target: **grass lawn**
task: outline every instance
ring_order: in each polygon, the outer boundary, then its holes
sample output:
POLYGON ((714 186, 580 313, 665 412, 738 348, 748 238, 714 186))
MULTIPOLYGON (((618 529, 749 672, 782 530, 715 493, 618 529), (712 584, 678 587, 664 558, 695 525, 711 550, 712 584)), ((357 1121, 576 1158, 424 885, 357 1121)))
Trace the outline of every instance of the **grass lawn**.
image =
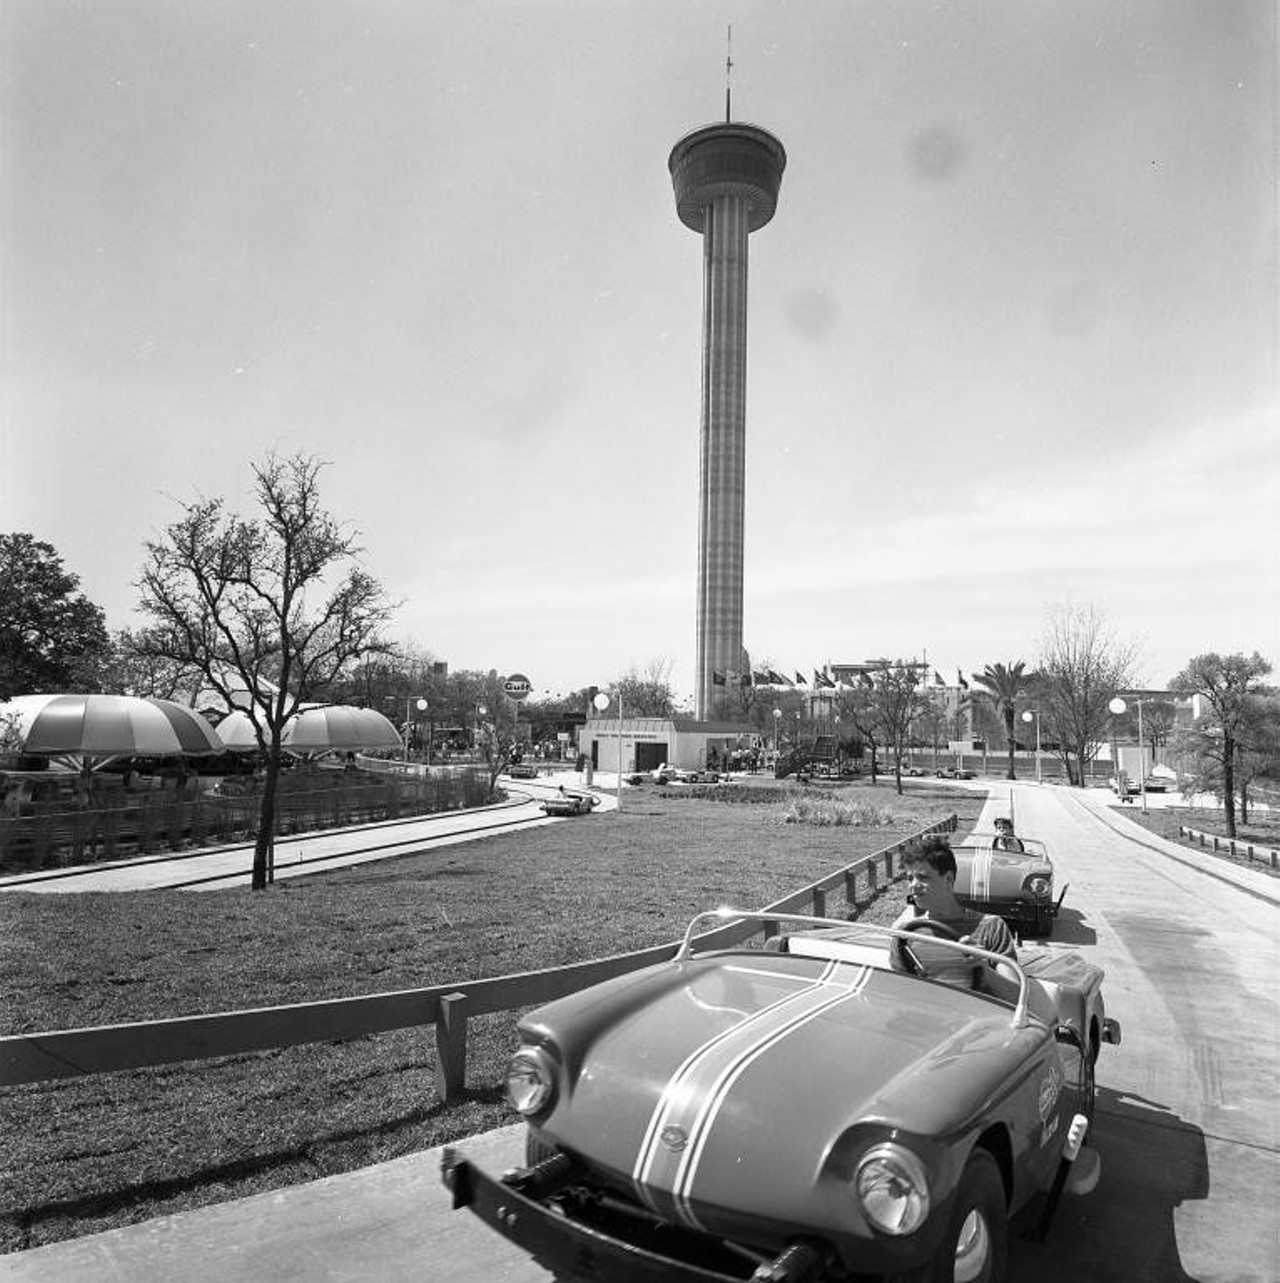
MULTIPOLYGON (((1180 836, 1178 826, 1183 825, 1204 833, 1225 839, 1227 835, 1223 810, 1219 808, 1178 807, 1151 808, 1144 814, 1139 801, 1128 804, 1111 808, 1157 835, 1205 854, 1215 854, 1191 839, 1180 836)), ((1280 815, 1275 811, 1251 809, 1249 822, 1241 823, 1237 814, 1237 842, 1280 850, 1280 815)), ((1280 870, 1271 869, 1268 855, 1258 854, 1251 862, 1243 851, 1236 855, 1224 848, 1216 853, 1216 858, 1265 872, 1273 876, 1280 876, 1280 870)))
MULTIPOLYGON (((887 812, 883 825, 840 826, 785 822, 783 802, 745 805, 647 788, 627 795, 625 811, 472 842, 251 891, 0 896, 0 1032, 5 1034, 126 1022, 380 992, 550 967, 677 939, 693 912, 722 903, 757 908, 952 813, 971 826, 984 797, 938 784, 895 795, 891 785, 841 787, 838 796, 887 812)), ((434 1092, 434 1036, 430 1027, 344 1041, 5 1089, 0 1095, 0 1252, 13 1251, 358 1168, 513 1121, 498 1086, 513 1041, 515 1012, 470 1022, 467 1098, 446 1107, 434 1092)), ((892 886, 863 911, 876 920, 896 916, 903 893, 892 886)))

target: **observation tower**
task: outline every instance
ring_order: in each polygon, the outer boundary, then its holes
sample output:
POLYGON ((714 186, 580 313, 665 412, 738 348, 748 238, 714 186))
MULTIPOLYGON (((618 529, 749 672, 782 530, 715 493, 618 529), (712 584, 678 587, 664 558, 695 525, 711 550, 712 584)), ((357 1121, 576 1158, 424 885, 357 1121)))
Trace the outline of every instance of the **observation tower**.
POLYGON ((747 330, 748 236, 773 218, 787 156, 780 141, 762 128, 729 121, 696 130, 679 141, 670 154, 669 167, 680 221, 703 236, 704 258, 700 480, 695 691, 695 716, 699 721, 724 718, 727 694, 747 669, 743 645, 743 566, 745 482, 745 405, 747 330))

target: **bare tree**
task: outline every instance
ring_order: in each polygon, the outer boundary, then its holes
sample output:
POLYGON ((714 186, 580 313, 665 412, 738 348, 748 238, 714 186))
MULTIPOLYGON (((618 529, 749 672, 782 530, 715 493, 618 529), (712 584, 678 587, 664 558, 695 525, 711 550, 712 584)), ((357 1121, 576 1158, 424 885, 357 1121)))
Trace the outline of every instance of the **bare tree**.
POLYGON ((1216 757, 1221 766, 1221 785, 1227 834, 1233 839, 1236 835, 1235 797, 1236 791, 1235 777, 1237 746, 1246 721, 1250 696, 1261 692, 1263 678, 1272 671, 1270 664, 1256 652, 1247 657, 1241 653, 1224 656, 1217 653, 1206 653, 1193 658, 1169 684, 1173 693, 1200 697, 1205 702, 1205 712, 1196 728, 1202 756, 1216 757))
POLYGON ((220 498, 182 504, 182 515, 156 542, 147 542, 148 557, 140 578, 141 607, 155 622, 142 634, 150 657, 192 668, 231 705, 233 691, 250 692, 248 712, 266 763, 251 885, 260 890, 271 880, 283 731, 288 720, 313 691, 329 687, 361 657, 389 649, 380 634, 391 611, 380 585, 354 562, 360 552, 352 533, 321 508, 318 481, 323 463, 302 453, 283 460, 270 453, 261 465, 253 465, 255 497, 262 516, 249 520, 227 512, 220 498))
POLYGON ((1083 785, 1085 770, 1106 737, 1110 700, 1130 682, 1134 661, 1133 644, 1118 641, 1104 619, 1092 607, 1066 606, 1053 609, 1040 645, 1040 658, 1031 685, 1040 704, 1047 733, 1057 743, 1070 783, 1083 785))
POLYGON ((901 763, 912 725, 929 704, 928 693, 920 688, 916 669, 914 665, 898 660, 873 674, 870 694, 875 716, 879 722, 883 743, 891 750, 897 793, 902 794, 901 763))

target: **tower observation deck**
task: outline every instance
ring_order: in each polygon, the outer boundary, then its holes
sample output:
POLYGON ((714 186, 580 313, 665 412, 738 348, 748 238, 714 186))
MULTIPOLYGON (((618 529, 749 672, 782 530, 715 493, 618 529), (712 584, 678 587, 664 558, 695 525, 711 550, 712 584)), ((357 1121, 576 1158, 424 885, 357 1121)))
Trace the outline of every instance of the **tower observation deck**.
POLYGON ((704 237, 704 280, 695 714, 699 721, 725 717, 731 683, 747 671, 743 641, 743 550, 744 546, 746 337, 749 234, 768 223, 775 213, 786 156, 781 143, 765 130, 749 124, 730 122, 699 128, 676 143, 668 162, 680 221, 704 237), (723 686, 714 678, 724 674, 723 686))

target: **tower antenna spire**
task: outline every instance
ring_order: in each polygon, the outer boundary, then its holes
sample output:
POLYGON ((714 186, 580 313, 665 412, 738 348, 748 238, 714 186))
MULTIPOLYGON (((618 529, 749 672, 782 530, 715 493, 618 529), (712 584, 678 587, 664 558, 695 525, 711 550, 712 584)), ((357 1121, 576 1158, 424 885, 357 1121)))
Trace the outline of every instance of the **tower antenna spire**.
POLYGON ((730 22, 727 28, 726 57, 726 123, 731 123, 731 70, 733 65, 731 55, 732 25, 730 22))

